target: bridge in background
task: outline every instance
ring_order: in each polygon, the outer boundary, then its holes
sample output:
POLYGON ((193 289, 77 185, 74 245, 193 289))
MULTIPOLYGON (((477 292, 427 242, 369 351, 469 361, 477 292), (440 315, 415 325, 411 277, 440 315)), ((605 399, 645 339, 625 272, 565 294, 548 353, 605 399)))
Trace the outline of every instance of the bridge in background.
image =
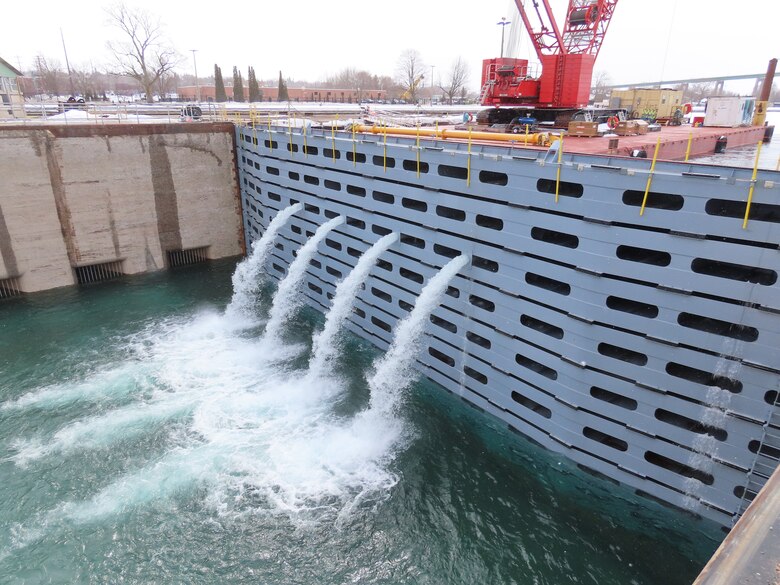
MULTIPOLYGON (((753 95, 757 95, 760 91, 766 72, 727 76, 720 76, 684 79, 659 81, 648 82, 615 84, 603 86, 603 89, 662 87, 681 85, 683 90, 690 84, 716 82, 714 94, 721 92, 726 81, 739 80, 755 80, 753 95)), ((780 76, 780 72, 775 74, 775 80, 780 76)))

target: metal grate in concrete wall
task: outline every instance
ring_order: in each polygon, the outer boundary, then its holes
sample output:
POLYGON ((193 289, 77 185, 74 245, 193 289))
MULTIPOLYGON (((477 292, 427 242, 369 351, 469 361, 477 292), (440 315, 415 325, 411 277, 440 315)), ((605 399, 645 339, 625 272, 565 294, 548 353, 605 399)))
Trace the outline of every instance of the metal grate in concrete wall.
POLYGON ((82 266, 78 266, 74 268, 78 285, 90 284, 111 280, 119 277, 123 275, 122 260, 108 262, 82 266))
POLYGON ((10 278, 0 279, 0 299, 10 298, 21 294, 21 290, 19 284, 19 277, 11 277, 10 278))
POLYGON ((190 265, 203 262, 209 259, 207 256, 208 246, 179 250, 170 250, 167 252, 168 260, 168 265, 171 267, 190 265))

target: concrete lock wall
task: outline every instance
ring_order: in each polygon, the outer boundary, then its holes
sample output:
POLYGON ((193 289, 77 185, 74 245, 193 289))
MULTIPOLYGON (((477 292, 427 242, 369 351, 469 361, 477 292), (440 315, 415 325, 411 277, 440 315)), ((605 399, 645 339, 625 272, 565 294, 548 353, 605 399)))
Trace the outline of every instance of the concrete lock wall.
POLYGON ((126 125, 5 127, 0 132, 0 279, 16 278, 20 291, 32 292, 76 283, 74 267, 119 261, 125 275, 162 269, 168 265, 167 252, 205 247, 209 260, 243 253, 242 221, 235 167, 234 134, 232 124, 164 124, 126 125))

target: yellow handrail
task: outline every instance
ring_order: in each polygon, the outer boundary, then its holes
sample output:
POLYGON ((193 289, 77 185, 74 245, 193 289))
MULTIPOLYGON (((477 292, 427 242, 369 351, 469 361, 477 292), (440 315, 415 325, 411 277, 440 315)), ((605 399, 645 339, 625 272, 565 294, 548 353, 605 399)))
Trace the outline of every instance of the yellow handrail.
POLYGON ((751 205, 756 183, 757 172, 762 144, 763 141, 759 141, 756 154, 753 170, 750 183, 750 186, 742 228, 747 229, 748 222, 751 205))
POLYGON ((641 206, 640 211, 640 217, 644 214, 646 203, 648 198, 649 192, 653 177, 655 167, 660 147, 661 138, 659 135, 657 142, 652 161, 650 171, 647 182, 646 187, 641 206))

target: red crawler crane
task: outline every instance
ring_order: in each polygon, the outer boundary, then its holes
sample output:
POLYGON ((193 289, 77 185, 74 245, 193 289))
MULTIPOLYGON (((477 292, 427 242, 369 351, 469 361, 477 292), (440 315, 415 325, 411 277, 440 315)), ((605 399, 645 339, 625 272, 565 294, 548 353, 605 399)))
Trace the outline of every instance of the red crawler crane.
POLYGON ((552 13, 548 0, 515 0, 524 24, 530 35, 542 67, 542 74, 537 79, 529 76, 528 61, 523 59, 503 58, 483 60, 482 87, 481 105, 506 106, 529 106, 537 108, 582 108, 588 104, 594 64, 618 0, 569 0, 564 29, 560 31, 552 13), (532 5, 541 24, 536 28, 532 26, 525 7, 529 1, 532 5))

